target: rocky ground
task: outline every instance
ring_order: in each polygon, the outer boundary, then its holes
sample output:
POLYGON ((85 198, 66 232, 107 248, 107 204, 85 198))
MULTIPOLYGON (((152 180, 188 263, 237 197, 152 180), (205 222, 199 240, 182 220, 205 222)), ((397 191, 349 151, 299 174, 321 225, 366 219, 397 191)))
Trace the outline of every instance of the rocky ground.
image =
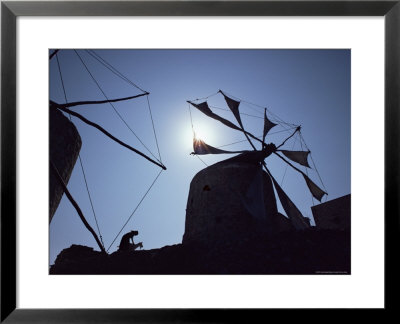
POLYGON ((204 245, 191 244, 187 245, 178 244, 151 250, 139 250, 132 252, 115 252, 109 255, 96 251, 89 247, 78 245, 74 245, 61 251, 54 264, 50 269, 50 274, 350 274, 350 233, 346 231, 320 230, 313 228, 305 231, 295 232, 287 232, 268 236, 262 233, 248 235, 233 241, 215 242, 204 245))

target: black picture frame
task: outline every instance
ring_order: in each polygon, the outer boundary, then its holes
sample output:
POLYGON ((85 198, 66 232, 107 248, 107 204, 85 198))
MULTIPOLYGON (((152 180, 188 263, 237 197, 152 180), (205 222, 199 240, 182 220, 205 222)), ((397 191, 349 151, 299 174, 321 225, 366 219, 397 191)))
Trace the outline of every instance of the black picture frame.
POLYGON ((212 322, 253 322, 252 318, 266 320, 265 315, 266 310, 188 309, 23 309, 16 308, 16 139, 16 17, 21 16, 384 16, 385 20, 385 310, 396 310, 394 293, 398 285, 395 261, 398 255, 399 237, 399 182, 400 178, 399 167, 400 147, 399 143, 400 101, 400 0, 390 1, 290 1, 99 1, 66 2, 62 1, 2 1, 1 6, 1 322, 14 323, 76 323, 99 322, 103 323, 154 322, 177 322, 181 323, 212 322))

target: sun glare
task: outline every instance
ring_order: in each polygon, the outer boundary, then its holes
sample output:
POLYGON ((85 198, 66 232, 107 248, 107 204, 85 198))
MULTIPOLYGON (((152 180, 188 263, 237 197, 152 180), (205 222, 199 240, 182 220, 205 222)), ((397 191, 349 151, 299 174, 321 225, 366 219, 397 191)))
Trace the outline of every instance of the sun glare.
POLYGON ((197 132, 194 133, 194 139, 197 140, 203 140, 204 142, 204 135, 203 137, 201 133, 197 131, 197 132))
POLYGON ((198 139, 199 139, 207 143, 208 144, 213 145, 213 143, 215 140, 214 136, 213 135, 214 132, 213 131, 209 126, 202 124, 198 124, 194 129, 195 138, 198 139))
POLYGON ((207 125, 203 124, 198 124, 194 127, 193 132, 191 128, 186 128, 184 139, 185 139, 185 146, 192 148, 193 144, 193 137, 198 140, 201 140, 205 142, 205 143, 213 146, 216 145, 215 140, 216 140, 213 129, 207 125), (193 133, 194 130, 194 135, 193 133))

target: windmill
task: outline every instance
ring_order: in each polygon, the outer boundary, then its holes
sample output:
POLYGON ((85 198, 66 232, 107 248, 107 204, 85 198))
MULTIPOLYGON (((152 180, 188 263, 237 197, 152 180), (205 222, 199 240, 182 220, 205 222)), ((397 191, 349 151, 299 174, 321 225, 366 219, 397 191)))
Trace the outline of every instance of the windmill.
MULTIPOLYGON (((258 172, 254 181, 244 183, 248 188, 245 194, 228 195, 230 201, 225 204, 229 204, 234 200, 240 200, 241 204, 246 206, 246 199, 252 200, 251 195, 257 195, 259 191, 264 190, 266 181, 271 183, 268 195, 271 204, 271 196, 275 197, 272 187, 274 188, 287 217, 295 229, 301 230, 309 228, 310 224, 286 193, 268 168, 265 161, 271 154, 275 156, 302 176, 309 191, 314 199, 320 201, 328 193, 312 181, 307 170, 312 168, 307 161, 311 153, 302 136, 300 126, 286 123, 266 108, 240 99, 220 90, 214 94, 202 99, 188 100, 190 114, 193 133, 193 150, 192 155, 199 156, 210 154, 238 154, 233 157, 215 164, 215 166, 230 163, 251 163, 264 169, 263 173, 258 172), (209 145, 204 140, 197 138, 191 111, 192 106, 206 116, 223 124, 229 128, 243 133, 252 150, 240 150, 230 151, 209 145), (246 103, 263 109, 263 135, 258 137, 245 129, 242 121, 240 109, 241 103, 246 103), (216 95, 222 96, 229 109, 224 109, 230 111, 236 120, 236 124, 217 114, 211 109, 223 109, 208 105, 209 98, 216 95), (266 138, 277 125, 282 126, 289 135, 280 143, 266 143, 266 138), (288 141, 295 137, 299 137, 303 150, 286 149, 288 141), (260 149, 256 148, 255 143, 260 144, 260 149), (300 169, 305 167, 305 171, 300 169)), ((262 199, 257 208, 250 207, 246 208, 248 212, 259 218, 265 216, 267 205, 262 199)), ((197 225, 193 225, 193 217, 187 215, 186 231, 185 236, 189 237, 195 235, 190 233, 197 225)), ((218 181, 223 182, 238 176, 238 171, 230 173, 228 178, 218 181)), ((187 204, 190 214, 190 205, 193 201, 193 196, 189 195, 191 201, 187 204)), ((313 160, 312 162, 323 186, 320 176, 313 160)), ((217 177, 222 168, 217 172, 213 172, 217 177)), ((210 179, 210 174, 205 177, 210 179)), ((219 196, 223 191, 218 191, 219 196)), ((224 186, 229 187, 229 183, 224 186)))

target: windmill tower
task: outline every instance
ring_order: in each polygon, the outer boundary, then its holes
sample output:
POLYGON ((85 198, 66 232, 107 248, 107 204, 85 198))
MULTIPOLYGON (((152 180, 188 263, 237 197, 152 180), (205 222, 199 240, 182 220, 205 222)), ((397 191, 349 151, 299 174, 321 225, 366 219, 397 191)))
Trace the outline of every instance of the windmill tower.
POLYGON ((210 166, 197 173, 191 182, 186 211, 185 233, 183 239, 183 244, 194 242, 198 242, 214 244, 219 241, 226 241, 238 239, 256 231, 262 231, 267 234, 292 229, 293 227, 287 218, 278 213, 275 195, 273 189, 271 180, 261 168, 260 164, 229 159, 210 166))
MULTIPOLYGON (((55 165, 59 171, 64 183, 68 183, 73 169, 77 160, 82 144, 81 138, 74 124, 65 116, 60 111, 54 110, 50 110, 50 159, 55 165)), ((49 172, 49 197, 49 221, 50 223, 56 211, 64 192, 63 188, 52 172, 49 172)))

